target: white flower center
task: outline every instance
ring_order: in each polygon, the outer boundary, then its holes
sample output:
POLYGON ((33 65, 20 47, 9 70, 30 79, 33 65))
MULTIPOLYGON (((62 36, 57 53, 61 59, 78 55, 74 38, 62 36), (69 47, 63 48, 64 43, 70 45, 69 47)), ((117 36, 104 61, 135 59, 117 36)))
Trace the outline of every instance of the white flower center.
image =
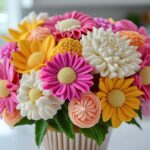
POLYGON ((66 19, 62 21, 58 21, 56 25, 55 26, 56 29, 60 31, 64 31, 64 32, 73 30, 74 29, 80 28, 81 26, 81 24, 78 20, 74 19, 66 19))
POLYGON ((0 98, 4 98, 8 96, 9 96, 10 93, 7 87, 6 86, 8 82, 7 80, 0 80, 0 98))
POLYGON ((68 67, 65 67, 61 69, 58 73, 57 77, 60 83, 66 84, 70 84, 74 82, 76 79, 76 74, 74 70, 72 68, 68 67))

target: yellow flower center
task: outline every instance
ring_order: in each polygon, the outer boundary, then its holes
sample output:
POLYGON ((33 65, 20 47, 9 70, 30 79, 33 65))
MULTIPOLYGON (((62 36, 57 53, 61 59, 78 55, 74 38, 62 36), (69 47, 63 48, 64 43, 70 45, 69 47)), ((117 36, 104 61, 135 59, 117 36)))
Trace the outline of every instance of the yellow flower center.
POLYGON ((29 58, 27 64, 29 68, 33 68, 44 62, 45 58, 45 54, 44 53, 39 51, 40 52, 34 52, 29 58))
POLYGON ((108 100, 110 104, 114 107, 120 107, 124 104, 125 100, 125 94, 120 90, 112 90, 108 95, 108 100))
POLYGON ((57 77, 60 83, 66 84, 70 84, 74 82, 76 79, 76 73, 72 68, 68 67, 65 67, 61 69, 58 73, 57 77))
POLYGON ((8 82, 7 80, 0 80, 0 98, 4 98, 8 96, 9 96, 10 93, 7 87, 6 86, 8 82))
POLYGON ((70 31, 74 29, 82 27, 81 26, 80 21, 79 21, 75 19, 65 19, 65 20, 57 22, 56 26, 55 24, 56 29, 60 31, 64 31, 65 32, 66 31, 70 31))
POLYGON ((31 102, 34 102, 42 96, 42 92, 38 89, 36 88, 32 88, 29 92, 29 98, 31 102))
POLYGON ((129 43, 134 46, 141 47, 144 45, 144 37, 140 34, 136 32, 132 31, 121 31, 120 34, 121 36, 125 36, 132 41, 129 43))
POLYGON ((150 67, 145 67, 141 70, 140 74, 143 86, 144 85, 149 85, 150 83, 150 67))
POLYGON ((59 53, 63 53, 63 54, 67 52, 74 53, 76 53, 80 56, 82 56, 82 45, 79 40, 75 40, 71 38, 63 38, 65 39, 61 39, 58 44, 49 54, 49 56, 50 60, 59 53))

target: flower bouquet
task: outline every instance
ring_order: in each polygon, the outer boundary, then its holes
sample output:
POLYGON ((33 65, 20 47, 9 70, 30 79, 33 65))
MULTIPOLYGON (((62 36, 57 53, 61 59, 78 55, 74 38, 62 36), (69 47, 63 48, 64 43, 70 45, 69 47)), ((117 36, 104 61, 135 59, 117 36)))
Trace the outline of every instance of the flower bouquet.
POLYGON ((99 149, 101 144, 105 141, 110 128, 118 128, 124 122, 130 124, 134 124, 140 127, 136 120, 136 116, 142 119, 142 115, 150 115, 150 38, 145 28, 143 27, 138 28, 135 24, 128 20, 115 21, 112 19, 94 18, 81 12, 74 11, 63 14, 49 17, 47 13, 41 13, 37 16, 33 11, 18 24, 18 29, 8 29, 9 35, 2 37, 8 42, 0 49, 0 116, 9 126, 30 125, 35 124, 35 134, 36 144, 40 146, 44 137, 44 142, 48 150, 74 149, 79 150, 92 150, 99 149))

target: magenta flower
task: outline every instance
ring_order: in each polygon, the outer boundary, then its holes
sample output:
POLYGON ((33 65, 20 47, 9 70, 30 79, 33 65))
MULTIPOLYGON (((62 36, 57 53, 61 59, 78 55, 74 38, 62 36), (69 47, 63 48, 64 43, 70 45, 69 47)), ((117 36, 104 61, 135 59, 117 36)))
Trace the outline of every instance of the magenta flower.
POLYGON ((54 95, 63 99, 68 99, 70 100, 74 98, 80 98, 81 94, 82 94, 90 90, 90 88, 93 84, 93 77, 92 73, 94 68, 90 65, 82 58, 80 57, 75 53, 71 55, 70 53, 66 53, 64 54, 58 54, 57 56, 53 57, 53 62, 48 62, 46 67, 43 67, 42 70, 42 77, 41 77, 44 82, 44 89, 47 90, 51 90, 54 95))
POLYGON ((6 58, 11 59, 11 53, 17 51, 18 49, 17 43, 13 42, 8 42, 10 43, 6 43, 0 50, 0 58, 8 57, 6 58))
POLYGON ((102 28, 101 27, 105 29, 106 30, 112 28, 110 29, 115 30, 115 27, 113 23, 111 23, 109 19, 99 18, 94 18, 94 19, 97 23, 98 24, 98 28, 102 28))
POLYGON ((0 63, 0 115, 5 109, 11 113, 13 113, 16 109, 16 107, 17 103, 18 103, 16 98, 17 92, 19 81, 19 76, 17 72, 15 71, 14 67, 10 64, 9 59, 5 58, 1 60, 3 61, 1 62, 0 63))
POLYGON ((140 73, 135 75, 135 84, 140 90, 144 92, 144 95, 142 96, 143 100, 148 101, 146 100, 150 100, 150 47, 146 46, 144 48, 143 46, 140 50, 140 51, 142 55, 141 59, 144 61, 141 63, 141 69, 140 73))
POLYGON ((47 21, 45 22, 44 26, 49 28, 52 33, 55 37, 58 42, 61 39, 71 37, 69 38, 80 39, 82 34, 87 34, 87 31, 92 31, 93 27, 97 27, 97 23, 94 21, 92 17, 88 16, 88 15, 81 12, 73 11, 71 12, 66 13, 63 15, 59 15, 52 17, 47 21))
POLYGON ((145 46, 149 45, 150 47, 150 36, 149 36, 147 31, 145 27, 142 26, 139 28, 132 22, 128 20, 122 19, 124 20, 118 21, 115 23, 115 29, 116 33, 118 31, 133 31, 138 33, 144 37, 144 44, 145 42, 144 46, 145 46))

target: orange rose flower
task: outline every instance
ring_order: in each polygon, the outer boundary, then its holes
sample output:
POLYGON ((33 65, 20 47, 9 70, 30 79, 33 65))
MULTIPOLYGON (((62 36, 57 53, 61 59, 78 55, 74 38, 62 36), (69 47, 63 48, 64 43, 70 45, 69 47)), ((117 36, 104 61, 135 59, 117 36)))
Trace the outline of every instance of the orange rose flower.
POLYGON ((75 125, 81 128, 89 128, 93 126, 98 123, 99 119, 100 119, 101 111, 101 104, 100 100, 97 96, 90 92, 89 92, 82 95, 81 99, 73 99, 69 104, 69 116, 74 125, 75 125))

